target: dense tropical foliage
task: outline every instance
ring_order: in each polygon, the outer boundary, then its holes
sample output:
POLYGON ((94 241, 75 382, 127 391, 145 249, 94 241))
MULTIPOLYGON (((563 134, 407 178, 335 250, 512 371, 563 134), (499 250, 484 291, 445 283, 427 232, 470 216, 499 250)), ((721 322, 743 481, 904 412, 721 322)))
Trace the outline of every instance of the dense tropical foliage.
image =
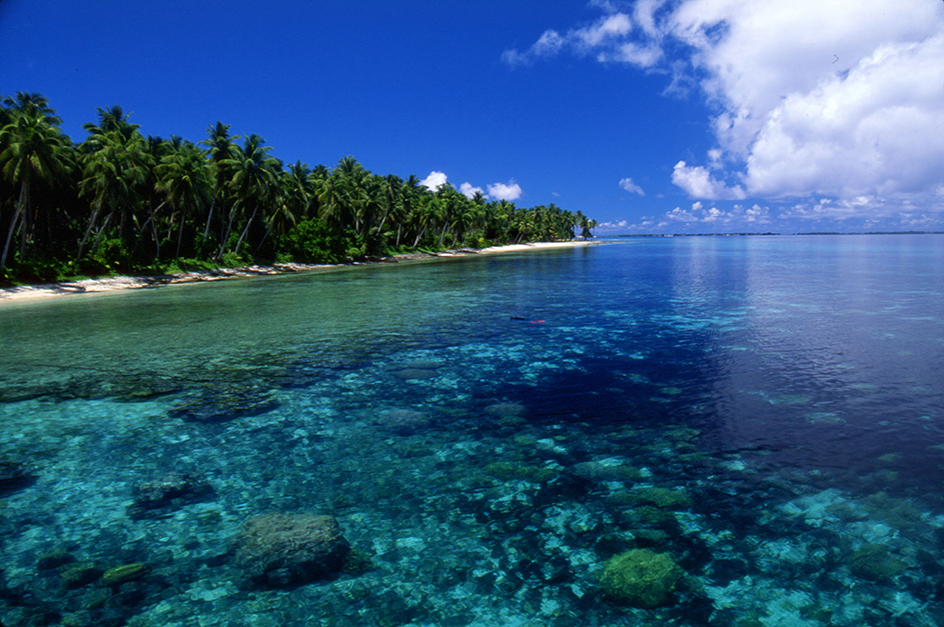
POLYGON ((50 281, 64 276, 159 272, 185 267, 272 262, 336 263, 419 249, 442 249, 589 237, 595 221, 552 205, 522 209, 505 200, 489 200, 480 193, 469 198, 447 184, 431 192, 416 176, 374 175, 352 156, 343 157, 333 169, 296 162, 286 167, 258 135, 236 136, 222 122, 208 128, 208 137, 198 144, 176 137, 165 139, 142 135, 119 105, 97 111, 98 122, 83 125, 88 136, 78 145, 60 131, 61 121, 42 95, 21 92, 0 100, 0 281, 50 281))

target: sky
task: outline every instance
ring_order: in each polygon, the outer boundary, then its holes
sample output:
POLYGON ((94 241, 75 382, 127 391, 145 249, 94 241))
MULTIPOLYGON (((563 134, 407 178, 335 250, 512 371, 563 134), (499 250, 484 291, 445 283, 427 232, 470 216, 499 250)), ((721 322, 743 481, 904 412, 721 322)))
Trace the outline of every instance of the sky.
POLYGON ((350 154, 374 174, 416 175, 432 187, 447 182, 470 196, 477 191, 527 207, 551 203, 598 220, 596 234, 944 230, 944 2, 940 0, 637 0, 368 1, 322 2, 308 0, 228 1, 0 0, 0 94, 42 93, 63 120, 63 129, 76 143, 86 137, 82 124, 97 121, 97 109, 120 105, 145 135, 201 141, 219 120, 235 135, 261 135, 282 162, 333 166, 350 154))

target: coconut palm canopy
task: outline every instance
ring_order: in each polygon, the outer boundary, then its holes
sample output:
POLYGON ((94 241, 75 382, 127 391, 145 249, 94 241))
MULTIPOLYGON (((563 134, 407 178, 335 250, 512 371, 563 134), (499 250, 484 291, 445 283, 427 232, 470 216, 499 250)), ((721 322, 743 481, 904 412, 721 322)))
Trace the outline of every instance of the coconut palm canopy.
POLYGON ((420 248, 479 247, 495 244, 567 239, 589 235, 594 221, 551 204, 522 209, 507 200, 487 200, 481 193, 466 197, 446 182, 431 190, 416 177, 373 174, 353 156, 345 156, 333 167, 282 163, 260 135, 234 136, 222 121, 207 126, 207 138, 197 143, 174 136, 164 139, 145 135, 119 105, 97 109, 97 121, 83 125, 88 136, 77 144, 60 131, 61 121, 43 95, 21 92, 2 100, 0 135, 0 224, 3 228, 1 269, 11 278, 72 271, 91 274, 148 271, 181 259, 219 263, 258 261, 340 262, 420 248))

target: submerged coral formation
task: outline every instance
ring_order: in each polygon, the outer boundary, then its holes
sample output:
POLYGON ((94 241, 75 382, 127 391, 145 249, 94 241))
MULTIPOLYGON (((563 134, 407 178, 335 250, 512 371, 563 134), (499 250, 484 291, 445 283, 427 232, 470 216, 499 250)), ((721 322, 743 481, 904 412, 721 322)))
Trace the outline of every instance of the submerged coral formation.
POLYGON ((145 564, 139 563, 132 563, 115 567, 102 574, 101 580, 103 585, 108 586, 119 586, 124 583, 143 577, 148 572, 148 568, 145 564))
POLYGON ((850 570, 855 575, 871 581, 882 581, 889 580, 905 572, 908 567, 906 563, 896 556, 884 545, 871 543, 862 546, 851 555, 849 562, 850 570))
POLYGON ((275 513, 255 516, 246 521, 234 540, 235 563, 254 583, 272 587, 282 587, 311 581, 340 570, 350 547, 341 532, 337 520, 329 516, 300 514, 292 515, 275 513))
POLYGON ((185 504, 212 497, 214 489, 204 480, 191 474, 173 471, 165 474, 155 480, 138 483, 133 487, 134 503, 128 507, 128 515, 134 518, 150 516, 154 517, 166 515, 185 504))
POLYGON ((618 601, 643 608, 653 608, 667 603, 679 580, 683 576, 684 572, 669 555, 655 552, 648 549, 634 549, 615 556, 605 563, 600 578, 600 583, 604 592, 618 601))

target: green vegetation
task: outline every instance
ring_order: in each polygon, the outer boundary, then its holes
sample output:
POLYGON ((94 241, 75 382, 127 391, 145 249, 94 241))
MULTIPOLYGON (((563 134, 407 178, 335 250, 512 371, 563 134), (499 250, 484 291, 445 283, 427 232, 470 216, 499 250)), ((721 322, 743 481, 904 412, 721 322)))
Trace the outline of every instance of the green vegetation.
POLYGON ((172 268, 239 265, 274 262, 337 263, 414 250, 433 250, 590 237, 595 221, 552 205, 522 209, 507 201, 489 201, 480 193, 469 199, 448 184, 430 192, 414 174, 405 179, 371 173, 352 156, 343 157, 333 169, 296 162, 286 167, 258 135, 236 136, 221 122, 208 128, 208 137, 198 144, 176 137, 165 139, 142 135, 119 105, 99 110, 97 124, 86 123, 87 138, 77 145, 59 130, 61 122, 43 95, 20 92, 0 101, 0 282, 43 282, 81 276, 163 273, 172 268))

